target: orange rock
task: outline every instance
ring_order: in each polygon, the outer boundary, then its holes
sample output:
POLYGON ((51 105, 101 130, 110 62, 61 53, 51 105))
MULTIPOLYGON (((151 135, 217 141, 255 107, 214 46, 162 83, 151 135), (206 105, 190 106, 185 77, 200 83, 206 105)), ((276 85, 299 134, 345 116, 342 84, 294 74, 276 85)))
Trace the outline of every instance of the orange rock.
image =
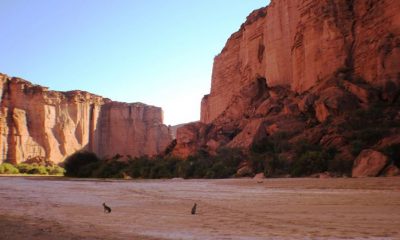
POLYGON ((384 171, 383 175, 387 177, 389 177, 400 176, 400 169, 396 166, 392 164, 391 165, 387 167, 384 171))
MULTIPOLYGON (((375 86, 386 86, 391 81, 399 90, 400 64, 400 50, 399 46, 400 32, 400 18, 398 13, 400 9, 400 1, 392 0, 370 1, 348 1, 272 0, 268 7, 257 10, 250 14, 246 21, 236 33, 232 34, 221 53, 215 58, 212 77, 211 92, 205 96, 202 102, 201 122, 210 123, 226 110, 233 96, 239 92, 244 85, 260 77, 266 79, 268 86, 288 86, 296 92, 302 93, 314 86, 320 81, 328 79, 340 70, 355 68, 355 73, 367 82, 375 86)), ((350 86, 350 90, 364 101, 368 99, 362 89, 350 86)), ((326 115, 322 114, 319 119, 325 119, 326 115)), ((321 112, 326 112, 320 104, 321 112)), ((389 97, 394 98, 396 91, 389 97)))
POLYGON ((199 122, 193 122, 195 123, 190 123, 178 128, 177 130, 177 134, 176 139, 177 143, 172 153, 173 155, 178 157, 185 158, 196 153, 200 148, 202 142, 200 138, 201 132, 202 127, 205 125, 199 122))
POLYGON ((246 125, 246 126, 228 145, 228 147, 233 148, 250 148, 253 143, 266 137, 266 133, 265 129, 264 120, 262 119, 255 119, 246 125))
POLYGON ((92 150, 100 156, 107 157, 111 157, 118 153, 121 155, 130 155, 133 157, 147 155, 152 156, 162 153, 172 140, 167 126, 163 125, 162 112, 161 108, 150 106, 140 103, 135 103, 131 104, 116 102, 112 102, 102 105, 97 124, 98 126, 94 133, 94 147, 92 150))
POLYGON ((63 161, 65 157, 81 149, 87 149, 95 152, 101 157, 112 156, 119 154, 137 156, 145 154, 152 155, 161 153, 171 140, 167 127, 162 124, 162 112, 160 108, 138 104, 132 104, 114 103, 107 99, 82 91, 59 92, 51 91, 44 87, 39 86, 18 78, 10 78, 5 75, 0 75, 0 82, 2 99, 0 109, 0 162, 6 161, 17 163, 37 157, 47 159, 57 163, 63 161))
POLYGON ((316 103, 315 110, 316 118, 317 118, 319 122, 323 122, 327 120, 327 119, 330 115, 329 109, 327 107, 324 102, 320 101, 316 103))
MULTIPOLYGON (((336 160, 342 161, 346 164, 354 161, 354 144, 358 144, 357 134, 369 133, 363 127, 369 125, 361 123, 356 131, 353 121, 349 126, 348 120, 355 119, 365 113, 370 106, 380 103, 383 111, 387 111, 387 123, 393 123, 400 119, 398 107, 400 84, 400 1, 393 0, 345 1, 282 0, 272 0, 269 6, 252 12, 237 32, 231 35, 221 53, 215 57, 212 76, 210 93, 205 95, 201 103, 201 118, 202 126, 192 126, 193 140, 189 152, 201 149, 212 151, 221 146, 236 147, 248 149, 254 143, 269 138, 273 140, 275 135, 289 145, 285 151, 279 154, 289 161, 295 161, 296 143, 305 141, 314 145, 318 145, 324 149, 332 148, 337 150, 336 160)), ((375 176, 380 173, 387 160, 383 154, 370 150, 359 156, 358 161, 354 168, 354 176, 375 176)), ((374 142, 367 146, 381 149, 389 143, 399 142, 395 139, 386 139, 387 135, 399 135, 397 126, 383 133, 381 144, 374 142)), ((179 151, 184 152, 184 141, 181 142, 179 151)))
POLYGON ((246 161, 243 161, 238 168, 238 169, 236 173, 236 177, 253 177, 254 175, 253 169, 250 162, 246 161))
POLYGON ((367 104, 370 102, 371 98, 375 98, 376 97, 372 95, 372 91, 366 87, 362 86, 346 81, 344 81, 343 84, 346 90, 350 92, 358 98, 362 103, 367 104))
POLYGON ((254 178, 252 179, 259 180, 265 179, 265 174, 263 173, 258 173, 254 175, 256 176, 252 177, 254 178))
POLYGON ((388 163, 388 161, 389 161, 387 156, 377 151, 369 149, 365 149, 367 150, 363 150, 355 160, 352 172, 352 177, 374 177, 378 176, 388 163))
POLYGON ((354 31, 355 39, 353 48, 354 50, 353 56, 355 70, 356 74, 360 76, 368 82, 376 86, 385 86, 388 81, 393 81, 399 84, 400 77, 399 73, 400 59, 400 17, 399 13, 400 9, 400 1, 394 0, 366 1, 357 0, 354 5, 354 31))

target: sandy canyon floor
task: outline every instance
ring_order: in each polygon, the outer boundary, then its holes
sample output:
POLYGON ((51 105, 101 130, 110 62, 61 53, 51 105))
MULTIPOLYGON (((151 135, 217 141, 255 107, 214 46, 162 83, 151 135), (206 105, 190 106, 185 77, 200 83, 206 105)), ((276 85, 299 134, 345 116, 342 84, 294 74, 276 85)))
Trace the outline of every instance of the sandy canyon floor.
POLYGON ((51 239, 241 239, 400 239, 400 178, 340 179, 265 179, 262 184, 249 179, 213 180, 132 180, 128 181, 106 180, 82 180, 55 178, 0 177, 0 239, 18 240, 23 239, 44 240, 51 239), (104 201, 113 208, 111 214, 104 214, 102 205, 104 201), (198 215, 191 215, 190 211, 194 202, 198 203, 198 215))

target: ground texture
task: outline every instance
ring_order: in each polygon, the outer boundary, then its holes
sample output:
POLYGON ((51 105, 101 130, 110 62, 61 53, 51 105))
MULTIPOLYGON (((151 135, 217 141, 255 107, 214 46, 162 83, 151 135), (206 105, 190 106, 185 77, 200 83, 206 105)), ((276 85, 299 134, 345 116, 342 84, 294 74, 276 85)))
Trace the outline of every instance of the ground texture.
POLYGON ((210 239, 349 239, 400 239, 400 231, 398 224, 400 220, 400 178, 338 179, 267 179, 260 183, 250 179, 214 180, 132 180, 128 181, 106 180, 81 180, 53 178, 0 177, 0 239, 18 240, 23 239, 41 240, 60 239, 210 239), (103 213, 103 201, 112 207, 111 215, 103 213), (194 215, 189 213, 195 201, 198 205, 198 214, 194 215))

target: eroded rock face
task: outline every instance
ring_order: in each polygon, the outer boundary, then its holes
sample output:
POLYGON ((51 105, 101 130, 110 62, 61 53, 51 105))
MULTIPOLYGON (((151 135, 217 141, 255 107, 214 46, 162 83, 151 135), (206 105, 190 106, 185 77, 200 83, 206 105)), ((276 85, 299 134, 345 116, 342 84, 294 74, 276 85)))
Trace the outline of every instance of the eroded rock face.
MULTIPOLYGON (((224 111, 231 101, 232 97, 240 91, 242 87, 257 78, 262 77, 266 79, 268 86, 289 86, 294 92, 303 93, 321 81, 329 78, 340 70, 353 69, 356 75, 365 81, 376 87, 399 88, 400 67, 400 18, 398 13, 400 9, 400 1, 392 0, 373 0, 369 1, 359 0, 344 1, 284 0, 272 0, 270 6, 254 11, 240 29, 230 37, 221 53, 215 58, 212 77, 211 93, 202 100, 201 122, 210 123, 224 111)), ((364 98, 365 93, 360 92, 360 96, 364 98)), ((387 96, 393 98, 394 93, 387 96)))
MULTIPOLYGON (((356 74, 360 76, 367 81, 379 86, 390 86, 395 87, 394 91, 399 88, 400 74, 400 17, 399 13, 400 7, 400 1, 394 0, 371 0, 367 1, 359 0, 355 0, 353 4, 353 9, 355 21, 353 30, 354 34, 353 56, 354 66, 356 74)), ((390 93, 388 97, 392 97, 390 93)))
MULTIPOLYGON (((252 12, 237 32, 231 35, 221 53, 215 57, 214 62, 210 93, 204 96, 201 103, 201 123, 198 128, 192 125, 190 129, 198 144, 190 144, 190 154, 200 149, 213 153, 217 147, 241 148, 249 150, 258 142, 283 142, 288 146, 279 146, 278 156, 291 162, 296 161, 296 145, 303 142, 318 146, 324 149, 335 149, 337 153, 335 159, 349 167, 356 157, 357 151, 370 148, 381 150, 385 147, 376 144, 389 136, 399 136, 400 132, 400 55, 400 1, 392 0, 352 0, 340 1, 320 0, 272 0, 269 6, 252 12), (384 129, 373 129, 385 125, 384 129)), ((178 129, 177 144, 180 150, 171 153, 185 152, 184 145, 178 129)))
POLYGON ((177 136, 176 140, 177 144, 174 148, 173 150, 173 154, 180 157, 185 158, 196 153, 201 147, 203 143, 202 139, 200 139, 203 134, 204 136, 204 127, 205 125, 199 122, 193 122, 195 123, 190 123, 183 126, 177 129, 177 136))
POLYGON ((136 156, 144 154, 153 155, 162 152, 171 139, 168 133, 168 128, 162 124, 162 112, 160 108, 138 104, 130 104, 116 103, 96 95, 81 91, 62 92, 50 91, 46 88, 39 86, 18 78, 11 78, 1 74, 0 79, 1 106, 0 113, 0 162, 6 161, 16 163, 38 157, 48 159, 54 162, 61 162, 67 156, 80 149, 87 149, 93 151, 102 157, 111 156, 116 154, 136 156))
POLYGON ((392 164, 388 166, 384 171, 383 175, 387 177, 391 177, 400 176, 400 169, 396 166, 393 164, 392 164))
POLYGON ((117 153, 121 155, 141 156, 146 155, 156 155, 163 152, 172 139, 167 126, 163 125, 162 113, 162 109, 157 107, 151 107, 147 105, 138 103, 134 104, 121 103, 117 102, 110 102, 102 105, 100 114, 98 120, 98 126, 94 133, 94 138, 95 142, 93 151, 101 156, 106 156, 111 157, 117 153))
POLYGON ((363 150, 356 159, 354 163, 354 165, 352 173, 352 177, 375 177, 379 175, 388 163, 388 157, 381 153, 380 152, 369 149, 365 150, 363 150))

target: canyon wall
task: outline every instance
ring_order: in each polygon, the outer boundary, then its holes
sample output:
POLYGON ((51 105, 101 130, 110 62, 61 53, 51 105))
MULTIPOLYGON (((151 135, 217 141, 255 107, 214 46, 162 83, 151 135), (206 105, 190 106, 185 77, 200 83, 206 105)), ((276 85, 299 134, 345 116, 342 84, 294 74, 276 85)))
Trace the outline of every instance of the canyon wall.
MULTIPOLYGON (((203 98, 201 104, 201 121, 183 126, 178 129, 172 154, 184 158, 191 155, 217 154, 221 148, 239 148, 252 154, 262 154, 266 164, 272 159, 283 162, 285 166, 293 166, 291 170, 298 168, 298 161, 310 161, 315 154, 325 157, 321 161, 326 163, 320 170, 351 174, 348 167, 354 165, 353 177, 391 175, 399 172, 400 136, 400 0, 272 0, 269 6, 253 11, 237 32, 231 35, 221 53, 215 57, 212 76, 210 93, 203 98), (369 159, 385 155, 376 167, 369 159)), ((315 166, 311 161, 303 166, 315 166)), ((305 170, 302 174, 312 174, 305 170)), ((267 169, 269 173, 275 170, 267 169)))
POLYGON ((162 123, 162 112, 161 108, 146 105, 139 103, 130 104, 113 102, 102 97, 82 91, 59 92, 55 91, 50 91, 45 87, 34 85, 27 81, 17 78, 12 78, 0 73, 0 94, 1 98, 0 113, 0 162, 6 162, 16 163, 39 157, 50 160, 57 163, 63 161, 65 157, 81 149, 93 151, 101 157, 111 157, 117 154, 135 156, 160 154, 171 140, 168 128, 162 123))
POLYGON ((374 86, 379 87, 391 86, 391 82, 397 84, 400 77, 399 63, 400 55, 400 20, 398 12, 400 11, 400 1, 394 0, 340 0, 336 1, 326 0, 317 1, 311 0, 272 0, 269 6, 255 11, 249 15, 246 22, 241 26, 239 31, 231 36, 220 54, 215 58, 212 77, 211 92, 202 99, 201 119, 202 123, 210 123, 220 115, 228 106, 234 95, 238 94, 242 87, 258 78, 265 78, 268 86, 289 86, 294 92, 303 93, 319 82, 327 79, 342 69, 350 69, 359 77, 374 86))
POLYGON ((131 104, 116 102, 110 102, 103 105, 98 120, 98 124, 94 136, 94 146, 93 151, 101 156, 107 156, 111 157, 117 153, 122 155, 141 156, 147 155, 151 156, 159 154, 163 151, 172 140, 169 128, 163 124, 163 114, 161 108, 149 106, 141 103, 131 104))

